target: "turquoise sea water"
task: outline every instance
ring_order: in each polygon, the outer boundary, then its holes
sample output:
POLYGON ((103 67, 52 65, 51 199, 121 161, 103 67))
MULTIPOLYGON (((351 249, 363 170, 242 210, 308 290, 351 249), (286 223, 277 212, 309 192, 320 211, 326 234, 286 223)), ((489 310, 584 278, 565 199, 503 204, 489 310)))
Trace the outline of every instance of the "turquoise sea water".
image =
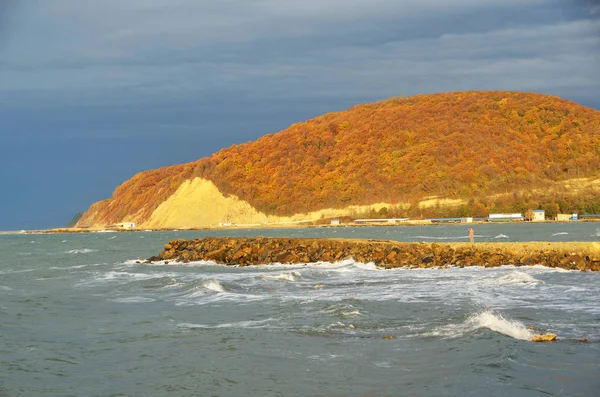
MULTIPOLYGON (((0 396, 480 396, 600 396, 600 274, 535 267, 376 270, 375 266, 348 260, 336 263, 236 267, 204 263, 147 265, 134 263, 136 258, 156 255, 166 241, 176 238, 195 238, 207 235, 374 238, 407 241, 468 241, 466 225, 415 227, 382 227, 172 232, 139 232, 45 235, 0 235, 0 396), (537 344, 528 340, 533 332, 559 334, 557 343, 537 344), (589 343, 576 341, 585 336, 589 343)), ((600 241, 600 223, 551 223, 547 224, 475 224, 476 241, 600 241)))

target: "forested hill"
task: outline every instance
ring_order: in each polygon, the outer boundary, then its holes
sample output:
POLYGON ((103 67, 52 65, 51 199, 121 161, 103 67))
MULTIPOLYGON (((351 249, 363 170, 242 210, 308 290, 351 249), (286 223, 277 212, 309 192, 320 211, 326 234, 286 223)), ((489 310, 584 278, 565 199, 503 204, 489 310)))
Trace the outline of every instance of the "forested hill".
MULTIPOLYGON (((375 103, 354 106, 346 111, 326 114, 242 145, 235 145, 195 162, 140 173, 117 188, 112 198, 93 205, 80 221, 79 225, 117 222, 127 218, 141 222, 147 220, 158 206, 176 191, 183 181, 198 177, 212 181, 224 194, 235 195, 264 213, 281 215, 380 202, 395 203, 416 203, 427 197, 460 198, 489 207, 489 198, 516 192, 555 189, 558 182, 575 178, 598 178, 600 174, 600 112, 557 97, 532 93, 489 91, 472 91, 393 98, 375 103)), ((568 192, 556 192, 566 197, 568 192)))

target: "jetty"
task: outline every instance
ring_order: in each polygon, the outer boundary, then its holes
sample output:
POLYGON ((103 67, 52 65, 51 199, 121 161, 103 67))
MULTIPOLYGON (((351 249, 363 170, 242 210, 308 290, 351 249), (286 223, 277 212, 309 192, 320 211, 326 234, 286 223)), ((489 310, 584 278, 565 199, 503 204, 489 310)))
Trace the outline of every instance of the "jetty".
POLYGON ((600 271, 600 243, 590 242, 526 242, 470 243, 412 243, 382 240, 253 237, 246 238, 235 237, 207 237, 191 240, 173 240, 164 245, 163 249, 158 255, 147 258, 146 263, 162 261, 171 262, 211 261, 222 264, 243 266, 273 264, 271 263, 291 264, 325 262, 333 262, 351 258, 356 261, 364 263, 373 263, 383 269, 403 267, 412 268, 453 267, 465 267, 472 266, 495 267, 506 265, 523 266, 532 266, 539 265, 570 270, 591 271, 600 271))

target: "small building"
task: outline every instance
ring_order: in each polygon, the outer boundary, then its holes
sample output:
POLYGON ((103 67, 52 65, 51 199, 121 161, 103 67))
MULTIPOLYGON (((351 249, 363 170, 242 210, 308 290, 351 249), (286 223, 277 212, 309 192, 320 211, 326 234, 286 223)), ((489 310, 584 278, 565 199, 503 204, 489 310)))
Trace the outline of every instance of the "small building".
POLYGON ((114 224, 109 226, 109 228, 124 229, 132 229, 136 227, 136 224, 132 222, 122 222, 120 223, 114 224))
POLYGON ((532 211, 533 215, 532 221, 545 221, 545 210, 534 210, 532 211))
POLYGON ((333 219, 330 221, 330 225, 335 226, 340 225, 340 220, 338 219, 333 219))
POLYGON ((516 221, 520 221, 524 219, 523 215, 520 213, 496 213, 492 214, 489 214, 488 220, 491 222, 497 222, 516 221))
POLYGON ((556 217, 556 221, 574 221, 578 220, 578 215, 576 214, 557 214, 556 217))
POLYGON ((473 217, 456 217, 454 218, 431 218, 425 219, 433 223, 472 223, 473 221, 473 217))
POLYGON ((354 223, 365 224, 380 224, 384 223, 393 224, 406 222, 410 219, 408 218, 371 218, 367 219, 356 219, 353 221, 354 223))

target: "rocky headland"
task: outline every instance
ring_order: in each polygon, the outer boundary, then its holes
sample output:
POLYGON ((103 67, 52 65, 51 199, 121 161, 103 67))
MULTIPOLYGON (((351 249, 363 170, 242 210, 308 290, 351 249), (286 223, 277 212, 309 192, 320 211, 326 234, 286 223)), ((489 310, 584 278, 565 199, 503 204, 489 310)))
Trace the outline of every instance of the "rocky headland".
POLYGON ((600 271, 600 244, 591 242, 551 243, 547 242, 499 243, 410 243, 390 241, 372 240, 255 237, 251 238, 225 237, 207 237, 193 240, 173 240, 164 245, 164 249, 159 255, 150 257, 146 262, 164 261, 169 262, 212 261, 223 264, 244 266, 277 263, 289 264, 323 262, 332 262, 350 258, 363 263, 374 263, 381 268, 425 268, 455 266, 460 267, 474 266, 495 267, 506 265, 523 266, 540 265, 570 270, 591 271, 600 271))

